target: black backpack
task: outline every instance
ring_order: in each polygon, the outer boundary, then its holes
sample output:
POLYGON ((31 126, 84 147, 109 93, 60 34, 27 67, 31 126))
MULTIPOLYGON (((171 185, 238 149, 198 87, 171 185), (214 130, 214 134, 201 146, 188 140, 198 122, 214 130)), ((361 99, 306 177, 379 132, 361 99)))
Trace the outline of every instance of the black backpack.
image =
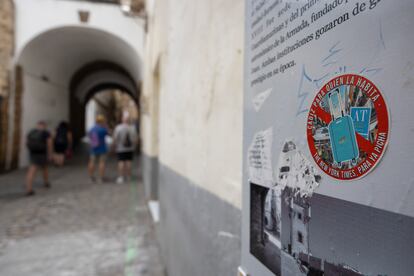
POLYGON ((126 148, 128 148, 132 146, 132 142, 129 134, 129 129, 128 132, 127 132, 123 142, 123 146, 126 148))
POLYGON ((47 145, 44 133, 44 131, 38 130, 37 129, 30 131, 30 132, 27 137, 27 146, 30 151, 34 153, 45 153, 47 150, 47 145))
POLYGON ((55 141, 55 145, 67 145, 68 143, 67 134, 67 130, 66 130, 62 128, 58 128, 57 132, 56 133, 55 141))

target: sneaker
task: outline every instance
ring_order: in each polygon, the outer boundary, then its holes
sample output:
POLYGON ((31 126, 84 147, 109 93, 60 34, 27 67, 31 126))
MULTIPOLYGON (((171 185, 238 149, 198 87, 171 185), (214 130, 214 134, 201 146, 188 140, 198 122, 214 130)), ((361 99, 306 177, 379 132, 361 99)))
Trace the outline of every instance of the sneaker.
POLYGON ((27 191, 25 195, 25 196, 29 197, 30 196, 36 195, 35 194, 34 190, 29 190, 31 191, 27 191))
POLYGON ((46 182, 45 184, 44 182, 44 187, 47 189, 51 188, 51 186, 50 182, 46 182))
POLYGON ((124 182, 124 180, 122 176, 118 176, 120 177, 117 177, 116 182, 118 184, 123 184, 124 182))

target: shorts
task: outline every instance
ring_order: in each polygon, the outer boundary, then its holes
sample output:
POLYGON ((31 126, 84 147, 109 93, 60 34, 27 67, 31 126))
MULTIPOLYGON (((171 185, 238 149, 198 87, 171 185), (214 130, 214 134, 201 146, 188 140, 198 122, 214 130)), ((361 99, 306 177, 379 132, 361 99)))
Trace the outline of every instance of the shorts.
POLYGON ((63 154, 67 151, 68 145, 66 144, 56 144, 55 143, 54 148, 55 153, 59 154, 63 154))
POLYGON ((121 152, 117 153, 118 162, 119 161, 129 161, 133 160, 133 153, 132 151, 130 152, 121 152))
POLYGON ((93 153, 91 154, 90 155, 90 160, 94 162, 95 162, 95 161, 97 158, 99 162, 105 162, 106 160, 106 153, 99 154, 95 154, 93 153))
POLYGON ((30 163, 37 166, 44 167, 47 165, 48 161, 48 157, 46 153, 30 153, 30 163))

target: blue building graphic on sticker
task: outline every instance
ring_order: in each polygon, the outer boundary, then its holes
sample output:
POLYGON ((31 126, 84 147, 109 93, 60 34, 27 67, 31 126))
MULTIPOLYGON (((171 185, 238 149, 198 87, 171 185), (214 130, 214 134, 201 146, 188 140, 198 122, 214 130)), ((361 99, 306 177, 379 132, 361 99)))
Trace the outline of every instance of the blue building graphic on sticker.
POLYGON ((355 130, 358 133, 363 137, 368 140, 369 138, 369 130, 371 114, 371 108, 369 107, 351 107, 350 110, 350 114, 354 124, 355 130))

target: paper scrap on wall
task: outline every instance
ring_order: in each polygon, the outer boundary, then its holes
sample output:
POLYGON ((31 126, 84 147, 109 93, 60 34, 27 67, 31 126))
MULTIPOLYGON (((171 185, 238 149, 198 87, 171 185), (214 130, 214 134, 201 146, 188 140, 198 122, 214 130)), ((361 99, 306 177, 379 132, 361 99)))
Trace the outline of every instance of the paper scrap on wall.
POLYGON ((315 189, 319 186, 320 174, 318 170, 313 166, 300 150, 298 150, 295 144, 291 141, 286 141, 280 154, 277 168, 275 174, 277 177, 276 182, 276 186, 283 190, 287 186, 294 190, 295 194, 300 195, 300 197, 311 197, 315 189))
POLYGON ((249 178, 251 182, 262 185, 267 186, 273 186, 273 175, 271 157, 271 151, 273 136, 273 129, 269 127, 269 129, 256 133, 250 146, 248 150, 248 162, 249 178))

